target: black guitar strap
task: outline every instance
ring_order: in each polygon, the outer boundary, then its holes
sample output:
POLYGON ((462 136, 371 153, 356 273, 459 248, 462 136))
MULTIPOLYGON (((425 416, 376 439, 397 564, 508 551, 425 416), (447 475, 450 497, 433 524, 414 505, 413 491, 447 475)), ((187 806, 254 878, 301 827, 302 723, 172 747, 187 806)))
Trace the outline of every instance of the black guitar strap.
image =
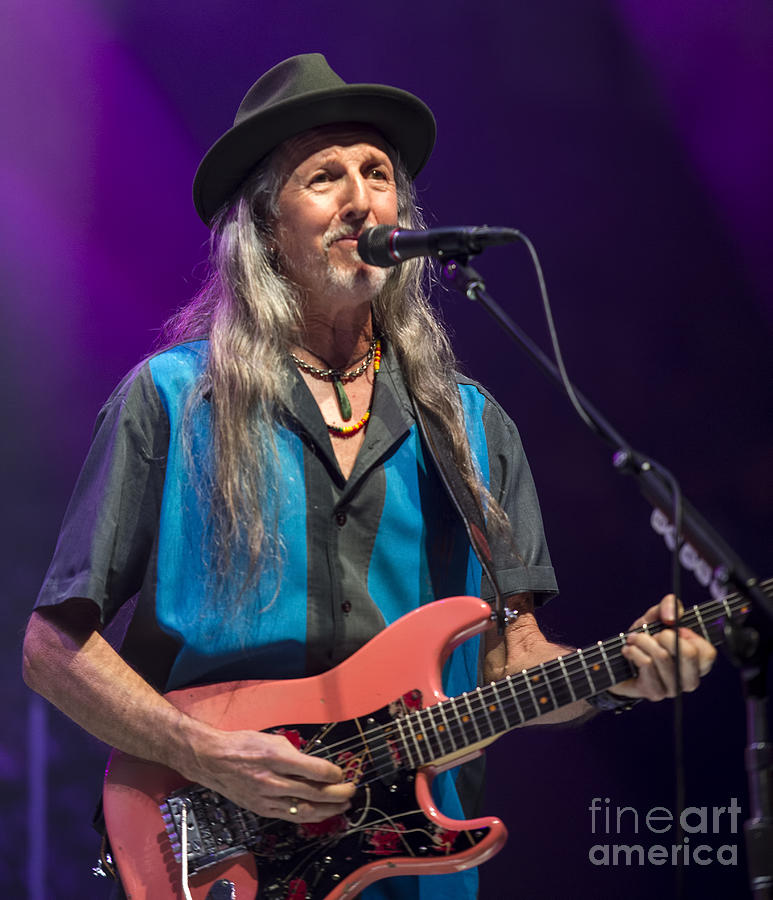
POLYGON ((454 464, 451 442, 436 413, 427 407, 421 406, 414 400, 413 404, 420 435, 449 498, 462 520, 472 548, 494 592, 496 613, 499 630, 503 630, 506 622, 503 598, 496 576, 486 527, 485 516, 480 497, 473 493, 454 464))

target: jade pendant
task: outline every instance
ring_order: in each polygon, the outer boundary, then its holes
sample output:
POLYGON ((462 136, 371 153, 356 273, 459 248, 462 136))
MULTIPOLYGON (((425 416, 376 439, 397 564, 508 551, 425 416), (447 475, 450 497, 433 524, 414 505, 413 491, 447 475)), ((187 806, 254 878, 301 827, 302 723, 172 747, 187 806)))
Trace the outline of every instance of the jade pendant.
POLYGON ((340 378, 335 377, 332 382, 335 390, 341 416, 344 421, 349 421, 352 416, 352 410, 351 405, 340 378))

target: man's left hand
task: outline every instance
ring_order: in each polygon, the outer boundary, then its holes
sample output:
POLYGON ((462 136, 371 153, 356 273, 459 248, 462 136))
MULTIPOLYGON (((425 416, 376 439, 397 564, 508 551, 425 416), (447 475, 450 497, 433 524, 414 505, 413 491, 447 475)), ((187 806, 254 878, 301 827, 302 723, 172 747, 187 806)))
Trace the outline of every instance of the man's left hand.
MULTIPOLYGON (((622 655, 639 670, 637 676, 614 686, 612 690, 615 695, 659 701, 667 697, 676 697, 676 668, 674 659, 676 636, 674 628, 665 628, 656 634, 641 632, 629 634, 626 645, 622 648, 622 655)), ((679 627, 679 645, 681 686, 684 693, 693 691, 698 687, 701 678, 711 670, 717 654, 715 648, 706 640, 687 628, 679 627)), ((657 605, 652 607, 632 624, 631 629, 638 629, 643 625, 661 621, 667 625, 674 625, 677 614, 675 596, 668 595, 657 605)), ((679 616, 683 611, 680 604, 679 616)))

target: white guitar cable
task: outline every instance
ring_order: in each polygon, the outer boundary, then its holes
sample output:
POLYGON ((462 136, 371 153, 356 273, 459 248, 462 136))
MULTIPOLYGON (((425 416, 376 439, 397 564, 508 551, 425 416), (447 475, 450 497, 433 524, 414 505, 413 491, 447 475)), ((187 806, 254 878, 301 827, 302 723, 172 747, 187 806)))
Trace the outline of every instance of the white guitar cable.
POLYGON ((188 850, 187 817, 187 804, 184 800, 181 807, 181 847, 182 859, 181 864, 182 868, 181 877, 181 885, 185 900, 193 900, 188 885, 188 858, 187 854, 188 850))

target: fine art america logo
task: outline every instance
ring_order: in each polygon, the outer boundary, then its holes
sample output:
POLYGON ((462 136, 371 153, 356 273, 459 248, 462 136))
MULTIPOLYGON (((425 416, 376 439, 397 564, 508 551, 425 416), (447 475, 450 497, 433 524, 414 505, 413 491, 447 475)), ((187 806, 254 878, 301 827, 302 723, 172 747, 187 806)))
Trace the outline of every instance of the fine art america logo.
POLYGON ((715 863, 725 866, 737 866, 737 843, 727 841, 727 836, 738 834, 740 808, 736 798, 731 798, 728 806, 686 807, 677 817, 666 807, 656 806, 642 813, 630 806, 612 806, 609 798, 594 797, 588 808, 591 816, 591 832, 600 841, 589 848, 589 862, 596 866, 689 865, 707 866, 715 863), (622 833, 637 835, 637 843, 619 843, 622 833), (679 843, 674 843, 677 825, 681 824, 684 836, 679 843), (721 845, 715 846, 718 840, 724 841, 721 845), (710 835, 723 837, 711 839, 710 835))

